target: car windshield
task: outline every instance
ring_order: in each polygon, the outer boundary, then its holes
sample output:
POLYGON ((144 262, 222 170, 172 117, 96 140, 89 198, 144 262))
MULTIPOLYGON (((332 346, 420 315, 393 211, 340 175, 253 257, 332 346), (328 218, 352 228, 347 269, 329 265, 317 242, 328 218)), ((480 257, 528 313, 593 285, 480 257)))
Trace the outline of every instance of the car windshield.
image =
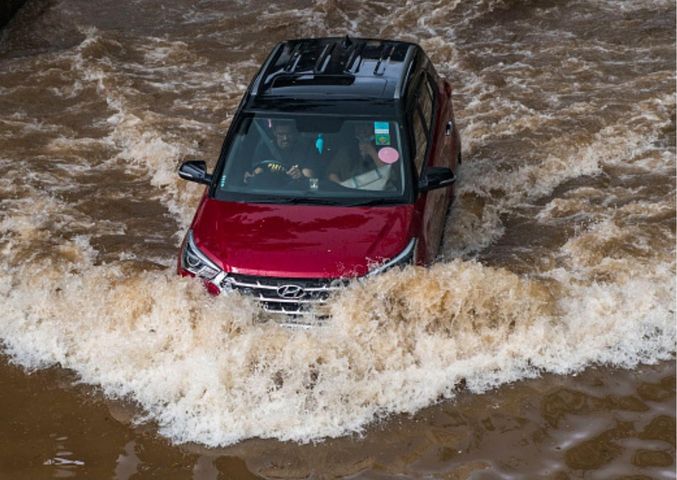
POLYGON ((407 170, 398 121, 386 118, 345 118, 307 115, 279 116, 245 115, 237 126, 216 184, 215 196, 220 199, 275 203, 322 203, 351 205, 404 202, 407 170))

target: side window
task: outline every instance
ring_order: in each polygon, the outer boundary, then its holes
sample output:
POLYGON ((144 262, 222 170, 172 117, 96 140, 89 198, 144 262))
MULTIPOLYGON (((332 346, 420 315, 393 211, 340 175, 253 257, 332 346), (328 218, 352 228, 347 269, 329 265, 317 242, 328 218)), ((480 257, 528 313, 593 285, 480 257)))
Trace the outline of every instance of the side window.
POLYGON ((429 81, 426 75, 423 79, 417 93, 418 101, 421 110, 429 130, 432 126, 434 117, 434 95, 429 81))
POLYGON ((435 107, 438 101, 438 97, 436 83, 430 76, 426 76, 426 81, 425 83, 426 89, 432 100, 433 104, 435 107))
POLYGON ((421 172, 423 167, 428 144, 428 139, 427 128, 424 124, 419 109, 415 109, 413 112, 413 120, 412 124, 413 128, 414 140, 415 145, 414 160, 417 172, 421 172))

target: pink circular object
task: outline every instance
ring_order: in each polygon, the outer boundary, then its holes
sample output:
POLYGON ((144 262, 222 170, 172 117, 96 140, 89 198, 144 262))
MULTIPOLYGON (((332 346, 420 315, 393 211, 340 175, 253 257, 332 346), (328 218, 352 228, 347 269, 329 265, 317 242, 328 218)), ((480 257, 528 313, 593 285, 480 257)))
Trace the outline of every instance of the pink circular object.
POLYGON ((384 163, 388 164, 392 164, 398 161, 400 157, 399 152, 395 149, 391 147, 384 147, 379 150, 378 155, 379 159, 384 163))

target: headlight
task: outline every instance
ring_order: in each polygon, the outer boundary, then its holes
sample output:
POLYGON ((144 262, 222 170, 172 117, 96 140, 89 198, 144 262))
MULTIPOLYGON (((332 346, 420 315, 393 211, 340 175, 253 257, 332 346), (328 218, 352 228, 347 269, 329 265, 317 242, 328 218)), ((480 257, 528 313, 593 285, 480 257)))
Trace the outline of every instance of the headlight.
POLYGON ((377 266, 368 272, 365 276, 368 277, 382 273, 387 270, 396 266, 403 266, 411 263, 413 259, 416 245, 416 238, 413 238, 407 245, 401 253, 389 260, 377 266))
POLYGON ((181 256, 181 264, 184 269, 206 280, 213 280, 222 270, 202 252, 197 247, 194 242, 192 231, 189 230, 186 244, 181 256))

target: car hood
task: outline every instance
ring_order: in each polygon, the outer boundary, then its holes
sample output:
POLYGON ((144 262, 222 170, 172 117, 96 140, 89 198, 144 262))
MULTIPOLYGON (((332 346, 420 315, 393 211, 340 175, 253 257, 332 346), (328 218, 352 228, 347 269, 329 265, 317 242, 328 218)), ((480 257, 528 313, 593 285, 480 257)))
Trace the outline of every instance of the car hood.
POLYGON ((195 244, 226 272, 250 275, 273 276, 289 278, 332 278, 364 275, 374 263, 394 257, 402 251, 410 240, 411 223, 414 209, 411 205, 356 207, 260 204, 221 201, 204 197, 192 225, 195 244))

